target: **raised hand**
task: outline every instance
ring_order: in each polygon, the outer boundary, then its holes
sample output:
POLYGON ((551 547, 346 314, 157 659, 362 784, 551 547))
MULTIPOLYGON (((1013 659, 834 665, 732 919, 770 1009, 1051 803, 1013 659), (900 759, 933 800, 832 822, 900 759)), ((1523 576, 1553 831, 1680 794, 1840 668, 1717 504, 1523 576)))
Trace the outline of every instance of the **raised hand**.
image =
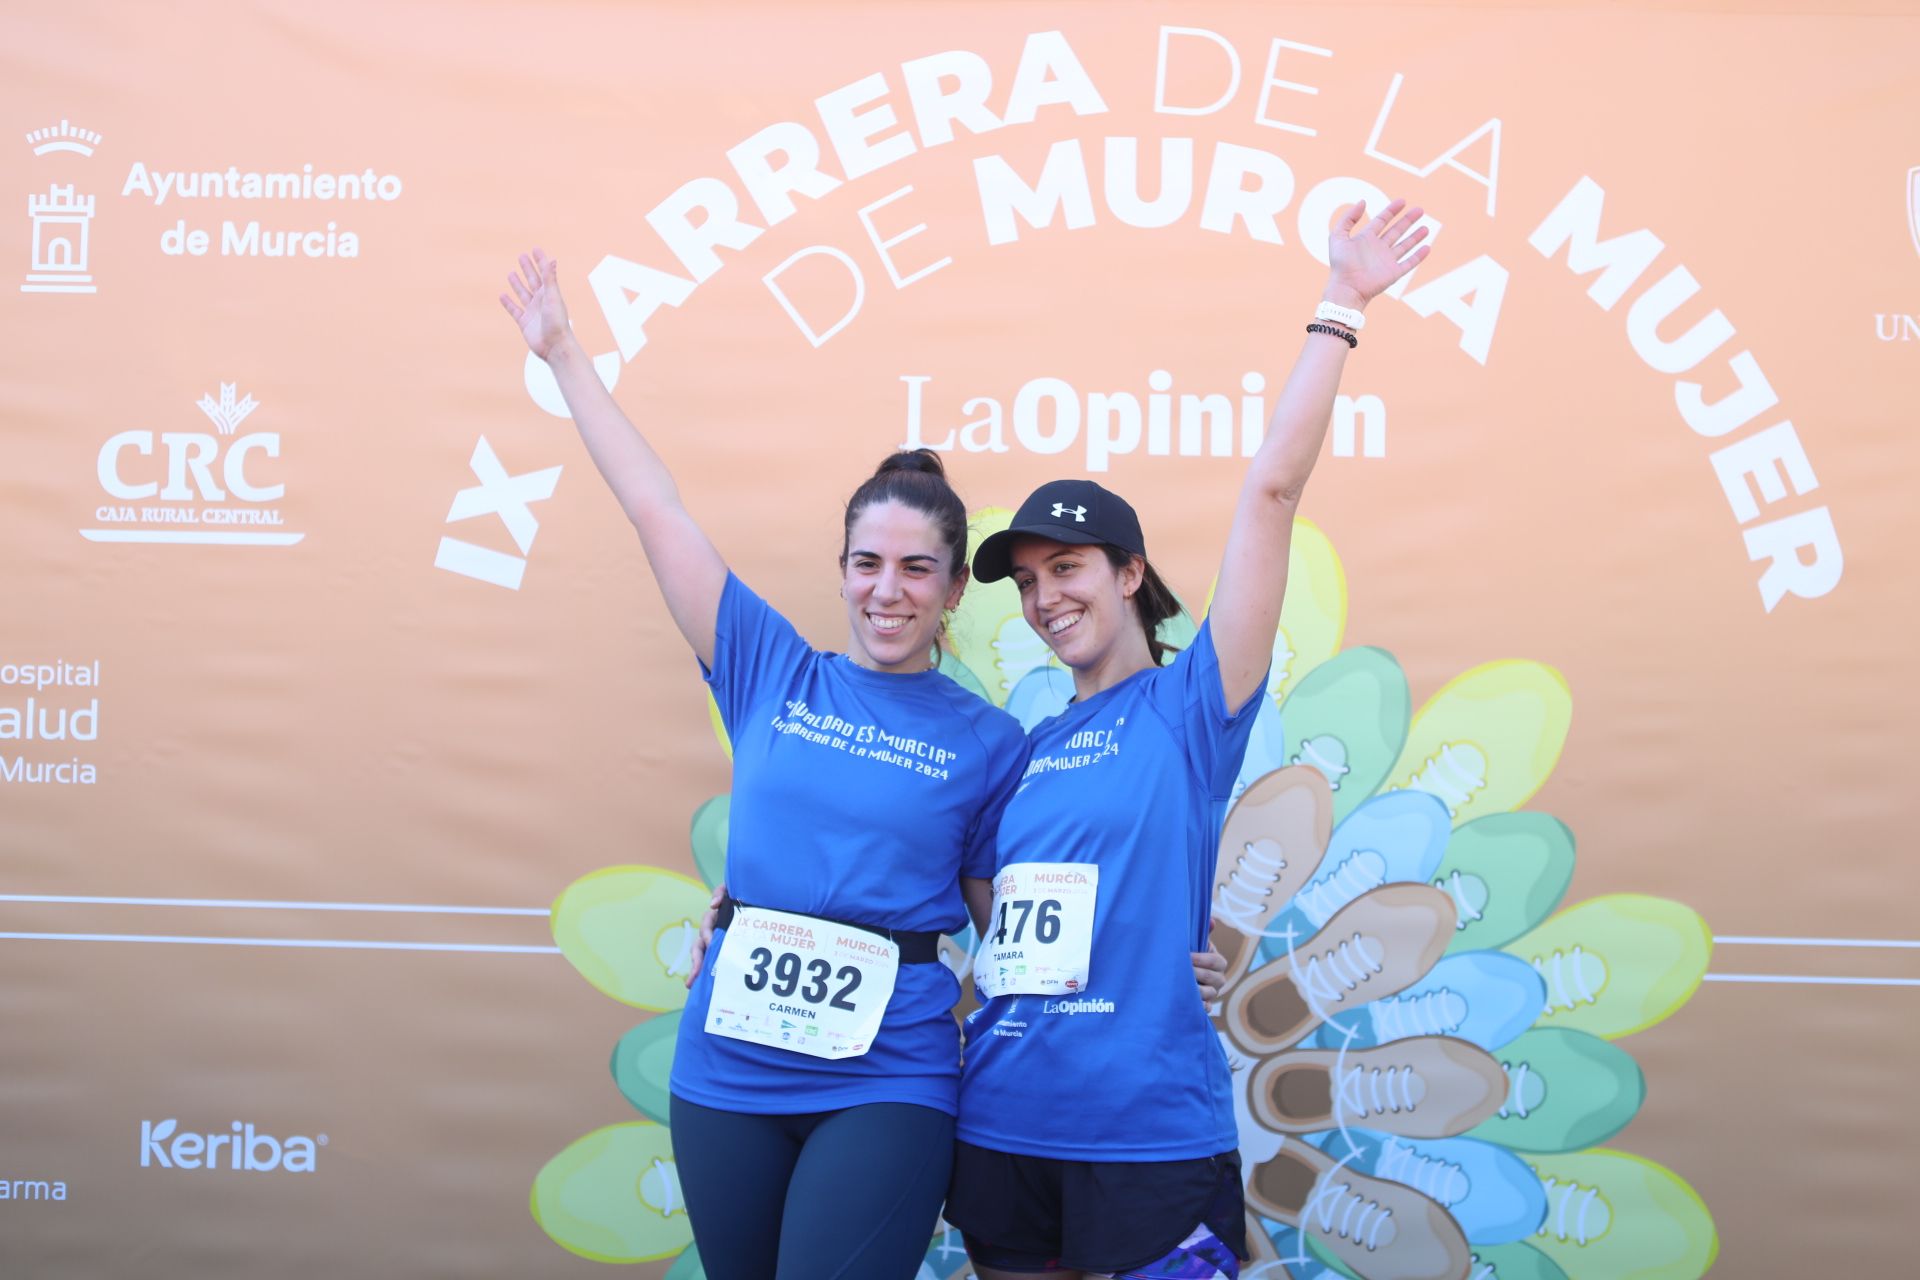
POLYGON ((1357 202, 1344 212, 1330 235, 1330 278, 1327 299, 1350 306, 1362 306, 1425 260, 1431 247, 1423 244, 1428 229, 1414 226, 1424 212, 1420 207, 1408 208, 1405 201, 1397 198, 1361 227, 1366 211, 1365 202, 1357 202))
POLYGON ((545 360, 570 331, 566 307, 561 295, 557 277, 557 263, 536 246, 530 255, 519 256, 519 272, 509 272, 508 281, 513 294, 500 294, 500 302, 519 326, 523 337, 534 354, 545 360))

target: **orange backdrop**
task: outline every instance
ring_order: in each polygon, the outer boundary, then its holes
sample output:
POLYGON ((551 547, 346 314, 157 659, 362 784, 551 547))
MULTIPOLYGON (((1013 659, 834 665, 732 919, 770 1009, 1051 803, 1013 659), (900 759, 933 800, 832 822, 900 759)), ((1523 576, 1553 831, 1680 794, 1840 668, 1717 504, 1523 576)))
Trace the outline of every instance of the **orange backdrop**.
MULTIPOLYGON (((1520 806, 1564 821, 1580 850, 1565 905, 1629 893, 1684 905, 1716 940, 1664 1018, 1629 1041, 1646 1099, 1611 1146, 1657 1163, 1698 1195, 1632 1210, 1706 1218, 1724 1275, 1903 1274, 1920 983, 1904 819, 1913 517, 1909 417, 1920 353, 1916 20, 1896 12, 1809 15, 1766 5, 1546 6, 409 4, 16 7, 0 62, 1 188, 13 192, 0 483, 0 1257, 8 1274, 592 1274, 592 1234, 527 1205, 537 1174, 579 1135, 641 1120, 607 1072, 609 1049, 672 998, 615 1000, 548 908, 569 884, 610 865, 661 867, 660 930, 702 899, 688 824, 729 782, 699 683, 628 529, 493 300, 516 253, 537 243, 558 257, 582 337, 731 563, 824 648, 845 643, 834 583, 839 502, 887 449, 933 443, 973 508, 1009 507, 1043 478, 1089 473, 1136 499, 1164 574, 1199 612, 1242 466, 1238 401, 1277 389, 1317 291, 1326 218, 1354 193, 1408 194, 1437 219, 1434 254, 1399 298, 1374 308, 1304 510, 1333 551, 1322 646, 1390 651, 1418 710, 1463 671, 1516 659, 1559 674, 1570 718, 1520 806), (1151 401, 1166 386, 1167 451, 1089 408, 1092 393, 1151 401), (1182 395, 1227 397, 1235 424, 1182 452, 1182 395), (216 1169, 171 1167, 180 1134, 230 1135, 216 1169)), ((645 1274, 697 1274, 655 1165, 645 1274)), ((1570 1276, 1675 1275, 1670 1262, 1542 1249, 1570 1276)))

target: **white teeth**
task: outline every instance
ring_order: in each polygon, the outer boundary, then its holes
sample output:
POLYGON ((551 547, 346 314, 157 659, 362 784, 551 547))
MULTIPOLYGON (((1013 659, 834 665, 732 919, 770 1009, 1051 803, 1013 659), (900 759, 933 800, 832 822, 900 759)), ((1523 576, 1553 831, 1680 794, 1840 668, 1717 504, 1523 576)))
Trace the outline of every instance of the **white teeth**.
POLYGON ((1077 612, 1054 620, 1048 624, 1049 633, 1057 635, 1074 624, 1082 617, 1082 613, 1077 612))
POLYGON ((870 620, 876 630, 889 633, 898 631, 906 625, 906 618, 885 618, 869 615, 870 620))

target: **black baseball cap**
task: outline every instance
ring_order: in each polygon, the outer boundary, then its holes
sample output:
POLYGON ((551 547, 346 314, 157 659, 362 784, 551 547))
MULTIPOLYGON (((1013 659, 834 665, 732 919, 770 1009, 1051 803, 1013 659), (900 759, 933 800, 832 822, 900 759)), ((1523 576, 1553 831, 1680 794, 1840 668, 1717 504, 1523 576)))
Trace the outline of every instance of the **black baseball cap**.
POLYGON ((1091 480, 1068 479, 1044 483, 1022 503, 1008 528, 984 539, 972 559, 972 576, 980 582, 994 582, 1011 576, 1011 546, 1017 535, 1028 534, 1072 544, 1112 546, 1131 554, 1145 556, 1144 541, 1137 515, 1125 500, 1091 480))

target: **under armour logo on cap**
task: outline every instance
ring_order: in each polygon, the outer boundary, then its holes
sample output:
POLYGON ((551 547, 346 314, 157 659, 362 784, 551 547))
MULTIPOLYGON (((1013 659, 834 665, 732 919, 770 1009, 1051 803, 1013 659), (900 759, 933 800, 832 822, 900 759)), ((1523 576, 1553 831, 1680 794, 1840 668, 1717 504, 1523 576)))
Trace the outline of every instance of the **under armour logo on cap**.
POLYGON ((1023 535, 1079 546, 1104 545, 1132 555, 1145 556, 1144 542, 1136 513, 1124 499, 1089 479, 1060 479, 1041 485, 1023 501, 1007 526, 983 539, 973 559, 973 575, 978 582, 994 582, 1013 575, 1012 552, 1014 541, 1023 535))

